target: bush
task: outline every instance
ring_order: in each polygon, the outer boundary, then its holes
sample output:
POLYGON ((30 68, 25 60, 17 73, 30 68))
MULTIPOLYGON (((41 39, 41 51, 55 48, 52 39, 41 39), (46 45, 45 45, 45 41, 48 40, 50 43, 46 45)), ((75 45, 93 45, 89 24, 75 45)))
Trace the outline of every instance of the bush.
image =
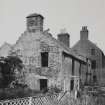
POLYGON ((52 87, 47 91, 50 93, 60 93, 62 91, 58 88, 56 87, 52 87))
POLYGON ((10 88, 4 89, 0 89, 0 100, 9 99, 16 98, 20 98, 29 96, 31 92, 31 90, 27 88, 28 89, 24 88, 19 88, 21 87, 17 88, 12 88, 14 89, 10 88))
POLYGON ((33 96, 37 96, 35 95, 41 94, 41 91, 37 91, 29 89, 28 87, 23 87, 25 88, 21 87, 16 88, 18 87, 14 88, 12 88, 0 89, 0 100, 10 99, 19 98, 28 97, 33 96))

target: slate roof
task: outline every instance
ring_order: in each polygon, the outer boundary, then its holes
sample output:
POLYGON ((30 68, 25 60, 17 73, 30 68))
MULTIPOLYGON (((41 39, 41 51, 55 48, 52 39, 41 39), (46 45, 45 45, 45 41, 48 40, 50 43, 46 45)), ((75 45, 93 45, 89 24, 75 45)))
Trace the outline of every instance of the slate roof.
POLYGON ((103 54, 103 52, 96 44, 89 40, 79 40, 72 48, 72 50, 76 50, 77 46, 78 48, 81 47, 83 45, 87 45, 92 47, 98 50, 103 54))
POLYGON ((72 57, 75 59, 79 60, 80 61, 86 62, 86 59, 83 57, 76 53, 74 52, 76 51, 74 51, 70 48, 58 40, 53 37, 50 33, 45 33, 43 34, 47 35, 56 43, 62 47, 63 47, 64 51, 63 52, 72 57), (50 35, 48 35, 48 34, 49 34, 50 35))

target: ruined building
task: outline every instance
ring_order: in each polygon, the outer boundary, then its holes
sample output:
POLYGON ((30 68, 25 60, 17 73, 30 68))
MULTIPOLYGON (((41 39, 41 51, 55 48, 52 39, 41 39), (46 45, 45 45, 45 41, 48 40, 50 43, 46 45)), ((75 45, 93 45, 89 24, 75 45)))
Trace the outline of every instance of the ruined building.
POLYGON ((70 91, 75 90, 79 90, 80 86, 80 82, 82 82, 82 84, 84 84, 86 79, 86 73, 87 67, 89 70, 89 65, 86 64, 88 64, 86 58, 80 56, 74 52, 69 48, 69 37, 70 37, 68 33, 62 33, 58 34, 58 39, 55 39, 48 30, 43 30, 44 17, 42 15, 38 14, 35 13, 28 16, 27 17, 27 26, 26 31, 21 35, 14 45, 12 45, 11 50, 7 50, 8 54, 12 52, 13 53, 14 53, 22 59, 23 63, 25 66, 25 82, 31 89, 38 90, 42 90, 46 88, 56 87, 62 90, 66 91, 66 90, 70 91))

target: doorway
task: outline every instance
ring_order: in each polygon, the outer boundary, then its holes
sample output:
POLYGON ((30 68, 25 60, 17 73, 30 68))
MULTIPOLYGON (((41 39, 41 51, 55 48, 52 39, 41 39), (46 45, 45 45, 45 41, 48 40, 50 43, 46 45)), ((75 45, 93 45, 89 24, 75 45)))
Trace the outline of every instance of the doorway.
POLYGON ((47 79, 40 79, 40 90, 43 91, 47 91, 47 81, 48 83, 47 79))
POLYGON ((70 87, 71 92, 74 88, 74 80, 71 80, 70 87))

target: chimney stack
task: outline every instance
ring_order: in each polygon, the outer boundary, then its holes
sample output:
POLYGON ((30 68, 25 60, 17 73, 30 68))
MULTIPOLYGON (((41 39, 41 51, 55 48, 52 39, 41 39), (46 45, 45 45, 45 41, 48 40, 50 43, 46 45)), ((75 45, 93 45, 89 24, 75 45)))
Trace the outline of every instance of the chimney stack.
POLYGON ((88 40, 88 31, 87 26, 83 26, 81 31, 80 32, 80 40, 88 40))
POLYGON ((44 17, 42 15, 35 13, 31 14, 25 18, 27 18, 27 30, 30 32, 43 31, 43 21, 44 17))
POLYGON ((69 34, 65 32, 60 32, 62 33, 58 34, 58 40, 64 44, 68 47, 70 47, 69 43, 70 44, 69 38, 70 40, 70 35, 69 34))

